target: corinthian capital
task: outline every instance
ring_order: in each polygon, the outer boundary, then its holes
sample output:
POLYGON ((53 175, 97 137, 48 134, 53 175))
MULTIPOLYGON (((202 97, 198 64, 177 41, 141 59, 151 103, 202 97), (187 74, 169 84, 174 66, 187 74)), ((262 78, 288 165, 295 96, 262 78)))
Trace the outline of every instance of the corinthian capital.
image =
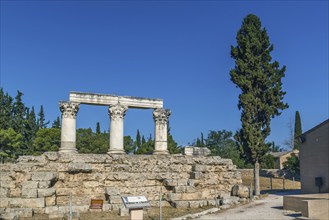
POLYGON ((127 110, 128 110, 128 107, 127 106, 123 106, 119 104, 109 107, 108 111, 109 117, 110 115, 111 120, 123 119, 127 110))
POLYGON ((60 110, 62 113, 63 118, 71 118, 75 119, 77 114, 78 113, 80 104, 75 102, 64 102, 64 101, 59 103, 60 110))
POLYGON ((171 111, 168 109, 157 109, 153 111, 153 117, 155 121, 156 122, 162 124, 166 124, 168 121, 169 116, 171 115, 171 111))

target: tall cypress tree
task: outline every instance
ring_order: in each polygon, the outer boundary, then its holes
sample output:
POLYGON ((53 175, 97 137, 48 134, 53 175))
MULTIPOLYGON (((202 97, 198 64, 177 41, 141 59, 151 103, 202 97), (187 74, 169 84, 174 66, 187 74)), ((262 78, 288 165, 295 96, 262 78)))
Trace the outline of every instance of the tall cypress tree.
POLYGON ((265 140, 271 132, 270 126, 271 119, 281 114, 281 110, 288 108, 288 105, 282 102, 285 92, 282 91, 282 79, 285 75, 285 65, 281 69, 277 61, 272 62, 272 58, 270 54, 273 50, 273 46, 270 42, 266 29, 262 28, 260 19, 256 15, 249 14, 244 19, 241 27, 237 34, 237 46, 231 46, 231 57, 235 59, 235 68, 230 71, 231 80, 241 91, 239 98, 238 108, 242 111, 241 116, 242 128, 236 133, 235 138, 240 148, 243 157, 254 164, 254 176, 255 194, 260 195, 259 176, 259 163, 269 150, 269 147, 266 145, 265 140))
POLYGON ((47 122, 45 122, 45 114, 43 109, 43 105, 41 105, 40 108, 40 110, 38 114, 39 118, 38 119, 38 125, 39 129, 41 129, 46 128, 49 123, 49 121, 47 122))
POLYGON ((0 129, 8 129, 12 127, 13 119, 13 98, 7 93, 5 94, 2 87, 1 89, 0 87, 0 129))
POLYGON ((52 126, 52 128, 61 128, 60 118, 58 117, 53 121, 52 126))
POLYGON ((23 92, 17 91, 17 96, 16 94, 15 101, 13 107, 13 128, 16 132, 16 133, 24 135, 23 134, 24 122, 26 114, 26 109, 24 104, 22 101, 23 92))
POLYGON ((101 132, 100 128, 100 124, 98 121, 96 124, 96 134, 100 134, 101 132))
POLYGON ((136 140, 136 145, 138 149, 141 145, 141 138, 140 134, 139 129, 137 129, 136 140))
POLYGON ((295 119, 294 136, 294 149, 300 150, 299 149, 299 145, 298 138, 302 133, 302 128, 300 115, 299 111, 296 111, 295 115, 295 119))

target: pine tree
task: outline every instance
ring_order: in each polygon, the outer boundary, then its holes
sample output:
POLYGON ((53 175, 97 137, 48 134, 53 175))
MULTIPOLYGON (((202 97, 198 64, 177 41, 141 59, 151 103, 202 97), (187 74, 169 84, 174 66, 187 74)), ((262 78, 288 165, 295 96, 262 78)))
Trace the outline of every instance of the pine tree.
POLYGON ((294 136, 294 149, 300 150, 299 149, 299 143, 298 139, 302 134, 302 128, 300 115, 299 111, 296 111, 295 115, 295 119, 294 136))
POLYGON ((43 108, 43 107, 41 104, 40 110, 38 114, 39 118, 38 119, 38 127, 39 129, 46 128, 49 123, 49 121, 47 122, 45 122, 45 116, 43 108))
POLYGON ((96 124, 96 134, 100 134, 101 132, 100 128, 100 124, 98 121, 96 124))
POLYGON ((237 43, 236 47, 231 46, 231 55, 235 60, 235 68, 230 71, 231 80, 240 90, 238 109, 242 111, 241 116, 242 128, 236 133, 235 138, 239 145, 242 155, 250 162, 254 165, 254 174, 255 194, 260 195, 259 176, 259 163, 269 150, 268 146, 266 145, 265 140, 271 132, 270 125, 271 119, 281 114, 280 110, 283 110, 289 106, 282 102, 285 92, 282 91, 282 79, 285 75, 285 65, 281 69, 277 61, 272 62, 272 58, 270 54, 273 50, 273 45, 271 45, 266 29, 261 27, 261 21, 257 16, 250 14, 244 18, 241 28, 238 32, 236 37, 237 43))
POLYGON ((136 145, 138 149, 141 145, 141 138, 140 134, 139 129, 137 129, 136 140, 136 145))
POLYGON ((167 144, 168 152, 171 154, 177 154, 181 152, 181 148, 179 148, 177 144, 173 138, 173 136, 171 134, 170 130, 171 130, 169 125, 169 121, 168 120, 168 124, 167 131, 168 129, 167 144))
POLYGON ((142 135, 141 145, 145 144, 146 142, 144 135, 142 135))
POLYGON ((4 93, 3 88, 0 88, 0 129, 8 129, 12 127, 13 119, 13 114, 12 116, 13 110, 13 98, 6 93, 6 94, 4 93))
POLYGON ((60 119, 58 116, 53 122, 52 124, 52 128, 61 128, 61 124, 60 119))
POLYGON ((17 91, 17 96, 16 94, 15 101, 13 107, 13 128, 16 133, 24 135, 23 134, 24 122, 26 114, 26 109, 24 104, 22 101, 23 92, 17 91))
POLYGON ((201 133, 200 146, 203 147, 204 147, 204 137, 202 131, 201 133))

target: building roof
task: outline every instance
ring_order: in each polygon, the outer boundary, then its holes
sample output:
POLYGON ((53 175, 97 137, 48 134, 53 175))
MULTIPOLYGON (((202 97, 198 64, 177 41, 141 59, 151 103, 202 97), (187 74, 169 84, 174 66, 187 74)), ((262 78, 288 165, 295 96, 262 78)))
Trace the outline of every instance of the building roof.
POLYGON ((314 131, 315 130, 316 130, 326 124, 329 123, 329 119, 328 119, 323 122, 314 127, 307 131, 302 134, 301 136, 304 136, 314 131))
POLYGON ((280 152, 272 152, 269 154, 276 158, 279 157, 280 157, 289 153, 291 153, 291 151, 284 151, 280 152))

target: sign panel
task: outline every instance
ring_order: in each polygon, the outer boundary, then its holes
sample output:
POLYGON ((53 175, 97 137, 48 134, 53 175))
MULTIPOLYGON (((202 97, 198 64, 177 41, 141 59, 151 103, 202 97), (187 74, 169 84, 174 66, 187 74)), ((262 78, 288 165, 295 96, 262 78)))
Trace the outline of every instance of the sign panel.
POLYGON ((91 199, 90 209, 102 209, 103 207, 103 200, 99 199, 91 199))
POLYGON ((126 208, 131 209, 141 209, 146 207, 150 207, 150 203, 149 202, 146 198, 145 196, 122 196, 122 199, 124 204, 126 208))

